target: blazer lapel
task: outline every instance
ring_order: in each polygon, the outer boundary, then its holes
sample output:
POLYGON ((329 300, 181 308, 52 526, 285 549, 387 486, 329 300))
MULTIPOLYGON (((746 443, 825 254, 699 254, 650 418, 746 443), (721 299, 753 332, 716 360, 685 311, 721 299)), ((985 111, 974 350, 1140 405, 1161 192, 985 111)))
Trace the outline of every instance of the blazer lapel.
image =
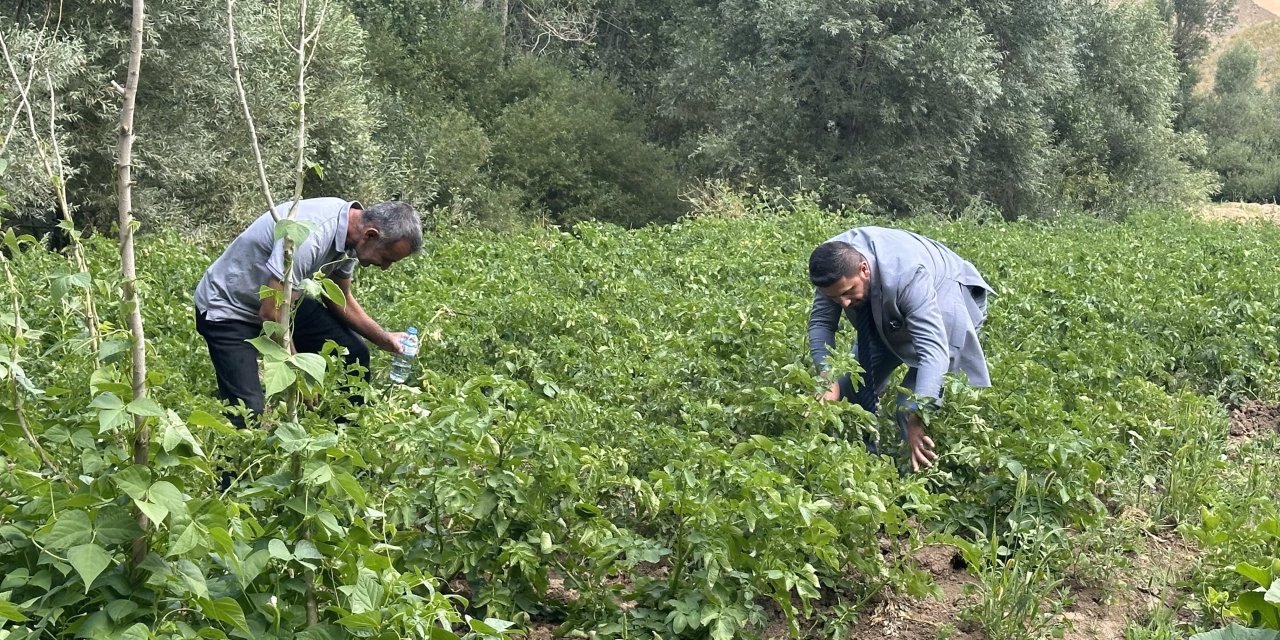
POLYGON ((873 314, 876 330, 884 344, 890 344, 885 334, 884 309, 883 280, 878 272, 873 272, 867 304, 870 305, 873 314))

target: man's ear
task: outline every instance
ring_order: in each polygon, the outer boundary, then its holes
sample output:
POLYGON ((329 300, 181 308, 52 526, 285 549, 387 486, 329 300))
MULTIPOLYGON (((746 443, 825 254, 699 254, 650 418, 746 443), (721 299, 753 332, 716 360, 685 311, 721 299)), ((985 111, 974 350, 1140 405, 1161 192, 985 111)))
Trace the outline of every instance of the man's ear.
POLYGON ((369 241, 373 241, 377 240, 381 236, 380 231, 378 228, 370 226, 365 228, 363 232, 364 237, 369 241))

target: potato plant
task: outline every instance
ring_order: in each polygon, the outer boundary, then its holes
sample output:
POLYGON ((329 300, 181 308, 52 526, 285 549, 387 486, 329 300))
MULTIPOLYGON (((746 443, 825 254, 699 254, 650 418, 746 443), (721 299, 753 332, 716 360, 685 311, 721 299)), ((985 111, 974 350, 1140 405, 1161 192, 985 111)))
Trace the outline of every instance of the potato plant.
MULTIPOLYGON (((430 234, 424 254, 383 273, 363 271, 356 277, 364 305, 390 327, 419 326, 425 339, 409 386, 390 385, 378 358, 368 405, 350 407, 341 388, 355 383, 336 356, 274 361, 272 391, 303 394, 298 420, 269 412, 263 428, 236 432, 221 415, 207 354, 194 328, 189 292, 220 247, 162 235, 140 239, 140 286, 148 334, 150 399, 134 400, 123 362, 130 344, 123 330, 109 242, 90 243, 91 273, 76 273, 65 257, 11 234, 4 250, 15 279, 0 310, 0 427, 0 638, 503 638, 542 624, 578 637, 750 638, 778 619, 798 638, 881 595, 932 593, 931 581, 905 555, 929 537, 991 551, 980 570, 998 581, 1001 566, 1028 566, 1058 577, 1073 560, 1063 534, 1105 528, 1117 505, 1136 505, 1164 525, 1205 531, 1201 509, 1230 490, 1221 476, 1227 417, 1221 403, 1278 396, 1276 228, 1207 224, 1164 212, 1115 223, 1069 219, 1050 224, 912 219, 906 226, 943 241, 974 262, 998 289, 984 335, 995 387, 978 391, 953 378, 930 428, 943 456, 935 470, 905 473, 889 416, 813 400, 821 383, 809 369, 803 328, 811 294, 803 270, 809 250, 830 235, 873 218, 747 201, 742 217, 705 217, 631 231, 596 223, 502 233, 454 229, 430 234), (135 415, 152 422, 154 464, 133 466, 121 427, 135 415), (80 301, 87 290, 100 301, 102 347, 90 348, 80 301), (134 509, 151 518, 143 562, 131 562, 134 509), (863 437, 880 438, 882 455, 868 454, 863 437), (307 624, 310 593, 319 624, 307 624)), ((1244 528, 1277 516, 1268 483, 1256 483, 1252 512, 1231 521, 1244 528)), ((1228 547, 1205 574, 1223 591, 1243 589, 1228 547)), ((1047 628, 1040 620, 987 620, 977 611, 966 617, 989 630, 1047 628)), ((1280 555, 1274 539, 1253 538, 1247 553, 1280 555)))

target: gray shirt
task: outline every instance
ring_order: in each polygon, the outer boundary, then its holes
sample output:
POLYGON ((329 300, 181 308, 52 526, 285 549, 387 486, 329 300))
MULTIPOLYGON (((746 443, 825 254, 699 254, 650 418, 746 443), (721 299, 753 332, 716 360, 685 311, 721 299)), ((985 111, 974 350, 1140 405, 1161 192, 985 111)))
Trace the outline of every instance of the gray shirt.
MULTIPOLYGON (((265 213, 257 219, 229 245, 223 253, 207 270, 195 289, 194 298, 197 311, 205 313, 208 320, 217 321, 235 320, 259 324, 260 290, 270 279, 284 280, 283 241, 275 238, 275 222, 270 213, 265 213)), ((356 263, 354 251, 345 245, 351 205, 361 208, 359 203, 338 198, 313 198, 299 201, 296 220, 309 222, 317 227, 294 251, 293 282, 297 283, 319 271, 332 279, 351 279, 356 263)), ((275 206, 275 210, 282 220, 288 214, 292 201, 275 206)))

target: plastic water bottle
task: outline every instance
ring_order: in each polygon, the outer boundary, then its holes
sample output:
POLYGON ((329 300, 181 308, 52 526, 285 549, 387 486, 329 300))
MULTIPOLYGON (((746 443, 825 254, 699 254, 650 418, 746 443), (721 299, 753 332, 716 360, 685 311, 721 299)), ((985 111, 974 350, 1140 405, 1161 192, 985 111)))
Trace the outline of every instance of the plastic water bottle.
POLYGON ((418 330, 414 327, 409 327, 406 331, 407 335, 402 340, 401 344, 402 352, 394 356, 390 371, 390 378, 392 382, 399 384, 405 383, 412 369, 412 363, 418 351, 418 330))

